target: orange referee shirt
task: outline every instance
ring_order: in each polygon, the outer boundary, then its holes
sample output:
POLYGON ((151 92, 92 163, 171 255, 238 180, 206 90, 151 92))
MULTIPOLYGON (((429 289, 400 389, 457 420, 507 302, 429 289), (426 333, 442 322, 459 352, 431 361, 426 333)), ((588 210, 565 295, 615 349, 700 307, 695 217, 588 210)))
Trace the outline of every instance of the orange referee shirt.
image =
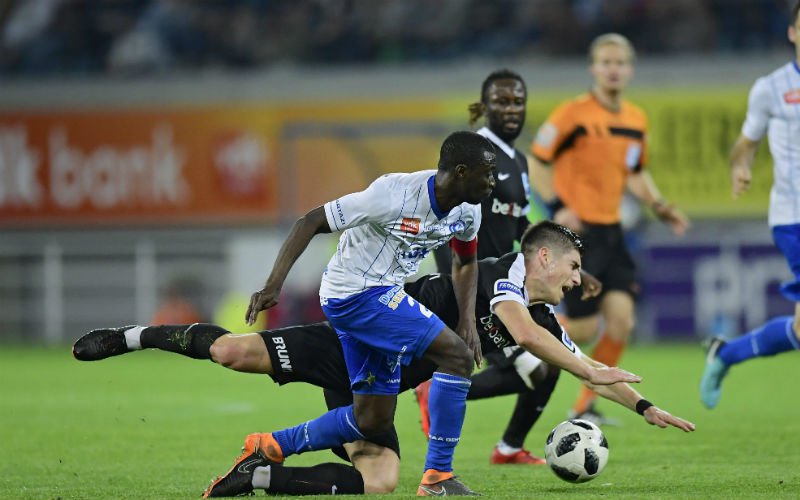
POLYGON ((627 177, 630 173, 639 171, 646 163, 646 139, 647 121, 644 112, 638 107, 623 100, 620 111, 614 112, 604 107, 590 92, 558 105, 538 132, 531 149, 533 155, 539 160, 553 165, 554 188, 558 197, 584 221, 597 224, 612 224, 620 221, 620 207, 627 177))

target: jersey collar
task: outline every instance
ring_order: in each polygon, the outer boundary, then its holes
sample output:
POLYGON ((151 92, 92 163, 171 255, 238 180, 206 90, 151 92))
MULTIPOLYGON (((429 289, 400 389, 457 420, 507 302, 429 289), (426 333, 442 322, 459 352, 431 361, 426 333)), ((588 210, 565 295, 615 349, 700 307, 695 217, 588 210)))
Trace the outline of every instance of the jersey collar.
POLYGON ((795 70, 799 75, 800 73, 800 65, 798 65, 798 61, 796 59, 792 61, 792 64, 795 70))
POLYGON ((476 133, 483 136, 487 138, 503 151, 506 155, 513 159, 515 158, 515 149, 509 145, 501 139, 487 127, 481 127, 476 133))
POLYGON ((435 173, 427 180, 429 198, 431 207, 434 213, 438 219, 441 219, 447 215, 447 213, 443 212, 438 205, 435 195, 434 187, 435 183, 435 173))

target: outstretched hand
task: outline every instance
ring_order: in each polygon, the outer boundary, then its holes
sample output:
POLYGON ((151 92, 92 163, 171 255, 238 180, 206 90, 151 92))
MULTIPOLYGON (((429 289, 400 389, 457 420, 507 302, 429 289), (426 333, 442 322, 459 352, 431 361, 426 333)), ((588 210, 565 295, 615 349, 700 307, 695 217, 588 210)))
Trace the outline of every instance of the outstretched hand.
POLYGON ((667 412, 655 406, 651 406, 644 411, 644 417, 647 422, 652 425, 655 425, 661 428, 665 428, 669 426, 673 426, 686 432, 691 432, 695 430, 695 424, 692 423, 679 417, 674 416, 667 412))
POLYGON ((587 380, 588 382, 594 385, 611 385, 619 382, 628 383, 639 383, 642 379, 641 377, 632 373, 617 367, 610 367, 602 366, 602 367, 593 367, 587 380))
POLYGON ((277 305, 280 292, 280 289, 276 290, 268 285, 265 285, 265 287, 258 291, 252 294, 250 302, 245 315, 245 320, 248 325, 254 325, 260 311, 268 309, 277 305))

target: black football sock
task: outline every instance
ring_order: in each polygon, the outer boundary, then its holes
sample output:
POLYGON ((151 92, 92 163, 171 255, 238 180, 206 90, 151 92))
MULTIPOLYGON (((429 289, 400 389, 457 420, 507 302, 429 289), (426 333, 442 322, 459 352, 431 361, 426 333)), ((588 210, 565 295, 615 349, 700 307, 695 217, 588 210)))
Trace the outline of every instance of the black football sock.
POLYGON ((191 325, 164 325, 147 327, 141 332, 140 341, 143 348, 155 348, 184 355, 196 359, 211 359, 210 348, 215 340, 230 331, 216 325, 203 323, 196 323, 191 325))
POLYGON ((311 467, 289 467, 277 465, 271 465, 269 485, 267 491, 273 493, 280 493, 290 495, 364 494, 364 485, 361 473, 351 466, 338 463, 324 463, 311 467))
POLYGON ((512 366, 509 366, 501 368, 495 365, 491 365, 478 373, 471 376, 471 385, 467 396, 467 400, 472 400, 481 399, 510 394, 514 394, 529 390, 525 384, 512 366))
POLYGON ((522 448, 526 437, 542 413, 554 389, 560 373, 560 370, 553 370, 542 381, 537 383, 533 390, 528 388, 519 394, 515 407, 502 439, 508 445, 515 448, 522 448))

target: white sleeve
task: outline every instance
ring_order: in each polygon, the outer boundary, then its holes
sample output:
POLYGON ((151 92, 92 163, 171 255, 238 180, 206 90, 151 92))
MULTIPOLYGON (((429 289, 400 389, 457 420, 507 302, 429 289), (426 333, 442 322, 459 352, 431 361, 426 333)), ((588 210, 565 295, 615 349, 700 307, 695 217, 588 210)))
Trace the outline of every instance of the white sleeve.
POLYGON ((456 233, 453 236, 457 239, 464 242, 469 242, 476 238, 479 230, 482 218, 480 205, 467 205, 469 208, 465 210, 464 217, 465 226, 464 230, 456 233))
POLYGON ((771 115, 771 101, 772 95, 766 78, 759 78, 751 89, 748 100, 748 108, 746 117, 741 132, 744 136, 753 141, 759 141, 765 136, 771 115))
POLYGON ((388 184, 383 176, 374 181, 364 191, 348 194, 324 204, 324 210, 331 231, 339 232, 352 227, 375 221, 383 220, 389 212, 393 196, 388 184))

